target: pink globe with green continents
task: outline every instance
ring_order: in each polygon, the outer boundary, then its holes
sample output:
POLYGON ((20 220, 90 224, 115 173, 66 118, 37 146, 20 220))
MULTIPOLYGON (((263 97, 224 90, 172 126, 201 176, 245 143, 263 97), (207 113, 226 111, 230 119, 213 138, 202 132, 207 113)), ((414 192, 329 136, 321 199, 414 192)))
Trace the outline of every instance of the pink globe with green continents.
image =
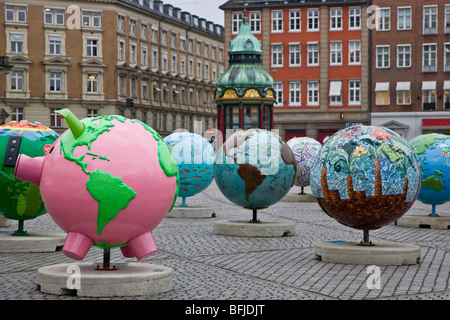
POLYGON ((176 162, 170 150, 159 134, 147 125, 137 120, 132 120, 119 116, 103 116, 78 120, 67 108, 58 112, 67 120, 69 127, 53 144, 50 152, 43 157, 31 158, 20 154, 16 165, 15 176, 40 186, 41 195, 50 216, 68 234, 62 252, 72 259, 82 260, 93 245, 106 249, 120 247, 125 257, 135 257, 140 260, 155 252, 156 248, 151 232, 172 208, 177 197, 179 185, 179 174, 176 162))

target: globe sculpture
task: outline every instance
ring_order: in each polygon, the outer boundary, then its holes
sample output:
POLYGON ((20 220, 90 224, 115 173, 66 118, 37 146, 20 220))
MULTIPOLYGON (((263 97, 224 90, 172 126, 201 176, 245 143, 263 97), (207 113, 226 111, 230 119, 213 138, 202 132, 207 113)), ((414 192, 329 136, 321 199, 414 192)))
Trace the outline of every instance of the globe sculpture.
POLYGON ((432 205, 432 211, 431 216, 439 216, 436 213, 436 205, 440 205, 450 200, 450 136, 436 133, 431 133, 417 136, 409 142, 417 154, 420 161, 422 173, 422 181, 419 193, 417 199, 426 204, 432 205))
POLYGON ((11 235, 20 236, 25 236, 29 235, 24 229, 24 221, 39 217, 47 212, 41 197, 39 188, 35 185, 25 181, 18 179, 14 176, 14 165, 11 160, 15 159, 20 154, 25 154, 31 157, 43 156, 50 145, 58 138, 58 134, 51 129, 37 122, 21 121, 19 122, 12 122, 0 126, 0 212, 6 219, 18 220, 18 229, 11 235))
POLYGON ((396 220, 406 212, 413 204, 419 191, 421 179, 420 166, 419 161, 412 147, 396 133, 386 128, 371 126, 356 125, 339 131, 324 143, 317 160, 312 169, 311 176, 311 189, 319 204, 326 213, 340 223, 356 229, 364 230, 364 239, 362 244, 370 245, 368 230, 378 229, 396 220))
POLYGON ((269 207, 283 198, 294 184, 296 172, 296 162, 291 148, 277 135, 271 131, 260 129, 251 129, 244 131, 240 130, 231 135, 217 152, 214 168, 214 177, 219 189, 230 201, 239 206, 253 210, 253 222, 257 222, 257 210, 269 207))
POLYGON ((310 175, 311 169, 315 162, 322 146, 319 142, 312 138, 306 137, 297 137, 290 139, 287 143, 292 150, 297 164, 297 173, 295 181, 295 185, 302 187, 302 194, 303 192, 303 187, 310 186, 310 175))
POLYGON ((182 206, 186 207, 186 198, 191 197, 205 189, 213 182, 213 171, 215 156, 215 152, 213 147, 210 142, 198 134, 187 132, 176 132, 164 138, 164 142, 168 145, 172 152, 176 161, 180 175, 180 185, 178 197, 182 197, 182 206))
MULTIPOLYGON (((31 158, 21 154, 17 160, 15 176, 40 186, 42 198, 51 217, 68 235, 63 248, 63 253, 74 260, 82 260, 92 245, 103 248, 106 255, 112 247, 120 247, 125 257, 135 257, 140 260, 155 252, 156 248, 151 232, 171 209, 176 200, 179 186, 179 174, 176 163, 170 150, 158 133, 142 122, 114 115, 79 120, 67 109, 57 111, 65 118, 70 129, 64 132, 53 144, 48 154, 43 157, 31 158)), ((109 269, 109 261, 104 267, 109 269)))

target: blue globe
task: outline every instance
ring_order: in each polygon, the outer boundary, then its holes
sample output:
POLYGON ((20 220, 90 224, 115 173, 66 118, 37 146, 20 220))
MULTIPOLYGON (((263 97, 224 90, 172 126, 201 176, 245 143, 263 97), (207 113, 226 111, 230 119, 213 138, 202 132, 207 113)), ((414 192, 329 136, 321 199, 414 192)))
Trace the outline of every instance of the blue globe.
POLYGON ((450 136, 442 134, 432 133, 418 136, 410 141, 411 146, 413 147, 421 163, 422 181, 418 196, 418 200, 426 204, 435 205, 440 205, 450 200, 450 136))
POLYGON ((215 156, 214 148, 210 142, 198 134, 187 132, 176 132, 164 138, 164 141, 171 149, 179 169, 180 177, 180 186, 178 196, 183 198, 190 197, 202 191, 208 187, 213 180, 213 168, 215 156))
POLYGON ((294 155, 290 147, 277 135, 269 131, 261 129, 250 129, 245 131, 238 131, 229 137, 217 152, 214 168, 214 177, 219 189, 229 200, 235 204, 248 209, 260 209, 269 207, 283 198, 293 186, 296 174, 296 163, 294 155))

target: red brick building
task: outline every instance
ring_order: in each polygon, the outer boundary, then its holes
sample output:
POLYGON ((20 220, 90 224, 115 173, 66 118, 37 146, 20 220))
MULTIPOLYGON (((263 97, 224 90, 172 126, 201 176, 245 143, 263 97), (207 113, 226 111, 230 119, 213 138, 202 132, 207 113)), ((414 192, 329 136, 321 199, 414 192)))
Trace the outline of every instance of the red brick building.
POLYGON ((287 140, 295 136, 306 136, 314 138, 321 142, 324 138, 341 129, 354 123, 369 123, 369 60, 368 56, 369 40, 369 31, 366 27, 368 1, 355 0, 339 1, 253 1, 231 0, 219 7, 225 12, 225 53, 230 39, 237 34, 243 14, 247 15, 254 35, 261 40, 263 53, 262 64, 274 79, 274 88, 276 95, 276 103, 274 107, 274 128, 280 130, 280 135, 287 140))
POLYGON ((388 127, 403 135, 408 141, 421 133, 436 132, 450 134, 450 4, 448 0, 418 1, 399 0, 395 1, 383 0, 372 0, 374 18, 370 19, 374 24, 371 33, 371 89, 373 93, 371 101, 372 117, 372 124, 388 127))

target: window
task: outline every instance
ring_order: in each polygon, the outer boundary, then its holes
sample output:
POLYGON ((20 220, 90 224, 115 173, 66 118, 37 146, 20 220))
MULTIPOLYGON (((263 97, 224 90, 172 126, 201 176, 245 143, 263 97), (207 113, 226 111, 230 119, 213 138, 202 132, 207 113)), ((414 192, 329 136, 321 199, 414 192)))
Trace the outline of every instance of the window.
POLYGON ((397 82, 396 93, 397 91, 397 104, 400 105, 410 105, 411 103, 411 82, 397 82))
POLYGON ((196 53, 199 55, 201 55, 201 47, 202 43, 201 41, 197 41, 196 44, 196 53))
POLYGON ((180 33, 179 46, 180 50, 185 50, 186 45, 186 41, 184 35, 181 35, 180 33))
POLYGON ((332 41, 334 42, 330 42, 330 65, 342 65, 342 42, 338 41, 332 41))
POLYGON ((436 81, 423 81, 422 84, 422 94, 423 110, 434 111, 436 108, 436 81))
POLYGON ((25 120, 24 113, 24 107, 15 106, 11 106, 10 109, 10 120, 19 122, 23 120, 25 120))
POLYGON ((348 84, 349 86, 349 105, 358 105, 361 103, 360 98, 360 89, 361 91, 360 84, 360 80, 349 80, 348 84))
POLYGON ((142 97, 143 99, 147 99, 149 98, 148 83, 148 79, 142 79, 141 83, 142 89, 142 97))
POLYGON ((389 82, 378 82, 375 87, 376 99, 376 105, 389 105, 390 101, 390 86, 389 82))
POLYGON ((156 26, 152 26, 151 35, 151 41, 154 42, 158 42, 158 27, 156 26))
POLYGON ((51 93, 52 92, 61 92, 62 90, 62 72, 60 71, 50 71, 49 78, 50 84, 49 88, 51 93))
POLYGON ((318 106, 319 104, 319 81, 307 81, 307 105, 312 106, 318 106))
POLYGON ((249 15, 249 20, 251 31, 254 33, 260 33, 261 31, 261 13, 259 12, 250 12, 249 15))
POLYGON ((5 12, 5 19, 7 22, 26 23, 27 21, 27 8, 26 6, 22 6, 6 5, 5 12))
POLYGON ((153 112, 152 122, 152 126, 154 129, 158 129, 158 114, 157 112, 153 112))
POLYGON ((125 17, 121 15, 118 15, 117 18, 117 31, 120 32, 124 32, 125 28, 125 17))
POLYGON ((176 48, 177 40, 177 34, 175 32, 171 32, 170 40, 171 42, 171 46, 172 48, 176 48))
POLYGON ((137 53, 136 48, 136 44, 132 43, 131 42, 130 49, 130 62, 132 63, 136 63, 137 61, 137 57, 136 59, 137 53))
POLYGON ((136 20, 130 18, 129 21, 129 35, 132 36, 136 36, 136 20))
POLYGON ((44 24, 47 25, 54 25, 63 26, 65 21, 65 10, 63 9, 59 9, 45 8, 44 11, 44 24))
POLYGON ((237 34, 239 31, 240 25, 243 19, 243 15, 242 12, 233 12, 232 15, 232 32, 233 34, 237 34))
POLYGON ((204 74, 204 78, 207 80, 209 80, 209 64, 205 63, 204 74))
POLYGON ((377 26, 376 30, 379 31, 386 31, 390 30, 390 8, 379 8, 376 13, 377 15, 377 26))
POLYGON ((91 118, 98 117, 99 115, 99 109, 97 108, 87 107, 86 110, 86 117, 91 118))
POLYGON ((272 22, 272 32, 282 32, 283 30, 283 12, 281 11, 273 11, 271 12, 272 22))
POLYGON ((147 24, 145 24, 141 23, 140 30, 140 37, 143 39, 147 39, 147 24))
POLYGON ((86 91, 88 93, 98 93, 99 91, 99 87, 98 78, 99 74, 95 72, 88 72, 87 75, 87 79, 86 86, 87 84, 86 91))
POLYGON ((289 66, 293 67, 302 65, 301 64, 301 47, 299 43, 294 43, 296 44, 289 44, 289 66))
POLYGON ((289 81, 289 106, 300 106, 301 104, 301 82, 299 81, 289 81))
POLYGON ((359 7, 350 7, 349 10, 349 29, 361 29, 361 8, 359 7))
POLYGON ((125 42, 123 40, 119 40, 118 45, 118 60, 122 60, 121 61, 125 60, 125 42))
POLYGON ((167 30, 162 30, 161 33, 161 37, 160 41, 162 45, 167 45, 167 30))
POLYGON ((316 9, 308 9, 307 13, 308 21, 308 31, 318 31, 319 29, 319 9, 315 8, 316 9))
POLYGON ((342 30, 342 8, 330 8, 330 30, 342 30))
POLYGON ((319 44, 317 43, 308 43, 307 46, 308 50, 307 55, 307 62, 308 66, 318 66, 319 64, 319 44))
POLYGON ((435 72, 437 71, 436 58, 437 50, 436 52, 437 46, 436 44, 423 44, 423 72, 435 72))
POLYGON ((450 43, 445 43, 444 46, 444 72, 450 72, 450 43))
POLYGON ((216 65, 213 65, 212 68, 212 79, 213 81, 217 81, 217 69, 216 65))
POLYGON ((437 6, 424 6, 423 9, 423 34, 426 35, 432 35, 437 34, 437 6))
POLYGON ((443 85, 444 93, 444 99, 443 97, 444 103, 444 110, 450 110, 450 81, 444 81, 444 87, 443 85))
POLYGON ((177 72, 177 57, 174 53, 171 57, 171 71, 173 72, 177 72))
POLYGON ((175 130, 176 128, 176 118, 177 118, 176 114, 172 114, 172 130, 175 130))
POLYGON ((82 14, 82 24, 84 28, 101 28, 102 25, 101 20, 101 13, 99 12, 85 11, 83 9, 82 14))
POLYGON ((63 121, 59 114, 55 112, 62 109, 60 108, 50 108, 50 127, 55 128, 62 128, 63 126, 63 121))
POLYGON ((400 30, 410 30, 412 25, 411 22, 412 7, 399 7, 397 10, 397 29, 400 30))
POLYGON ((357 40, 358 41, 349 41, 349 65, 360 65, 361 63, 361 41, 357 40))
POLYGON ((275 94, 276 100, 274 104, 274 106, 278 107, 283 106, 283 82, 274 82, 273 87, 275 94))
POLYGON ((87 41, 86 48, 87 57, 98 57, 98 39, 89 39, 88 37, 87 41))
POLYGON ((390 47, 388 46, 376 46, 376 68, 389 68, 390 66, 390 47))
POLYGON ((209 57, 209 45, 205 43, 204 48, 204 57, 209 57))
POLYGON ((272 67, 282 67, 283 65, 283 48, 282 44, 272 44, 272 67))
POLYGON ((10 43, 11 53, 20 54, 24 53, 23 49, 24 47, 24 34, 22 33, 12 33, 11 31, 10 36, 10 43))
POLYGON ((446 5, 445 8, 445 26, 444 33, 446 34, 450 34, 450 5, 446 5))
POLYGON ((289 13, 289 30, 290 32, 294 32, 301 31, 301 11, 299 10, 290 10, 289 13))
POLYGON ((330 99, 330 105, 337 106, 341 106, 342 104, 342 81, 336 80, 334 81, 330 81, 330 89, 329 93, 330 99))
POLYGON ((200 61, 197 62, 196 76, 199 78, 201 78, 202 74, 201 73, 202 65, 200 61))
POLYGON ((411 67, 411 45, 398 45, 397 48, 397 67, 411 67))
POLYGON ((52 55, 58 56, 62 55, 62 37, 60 36, 50 35, 49 38, 49 54, 52 55))
POLYGON ((188 74, 189 76, 193 76, 194 68, 194 63, 192 59, 190 59, 188 65, 188 74))
POLYGON ((22 69, 12 69, 10 72, 10 79, 11 85, 10 89, 14 91, 23 91, 24 89, 24 70, 22 69))

